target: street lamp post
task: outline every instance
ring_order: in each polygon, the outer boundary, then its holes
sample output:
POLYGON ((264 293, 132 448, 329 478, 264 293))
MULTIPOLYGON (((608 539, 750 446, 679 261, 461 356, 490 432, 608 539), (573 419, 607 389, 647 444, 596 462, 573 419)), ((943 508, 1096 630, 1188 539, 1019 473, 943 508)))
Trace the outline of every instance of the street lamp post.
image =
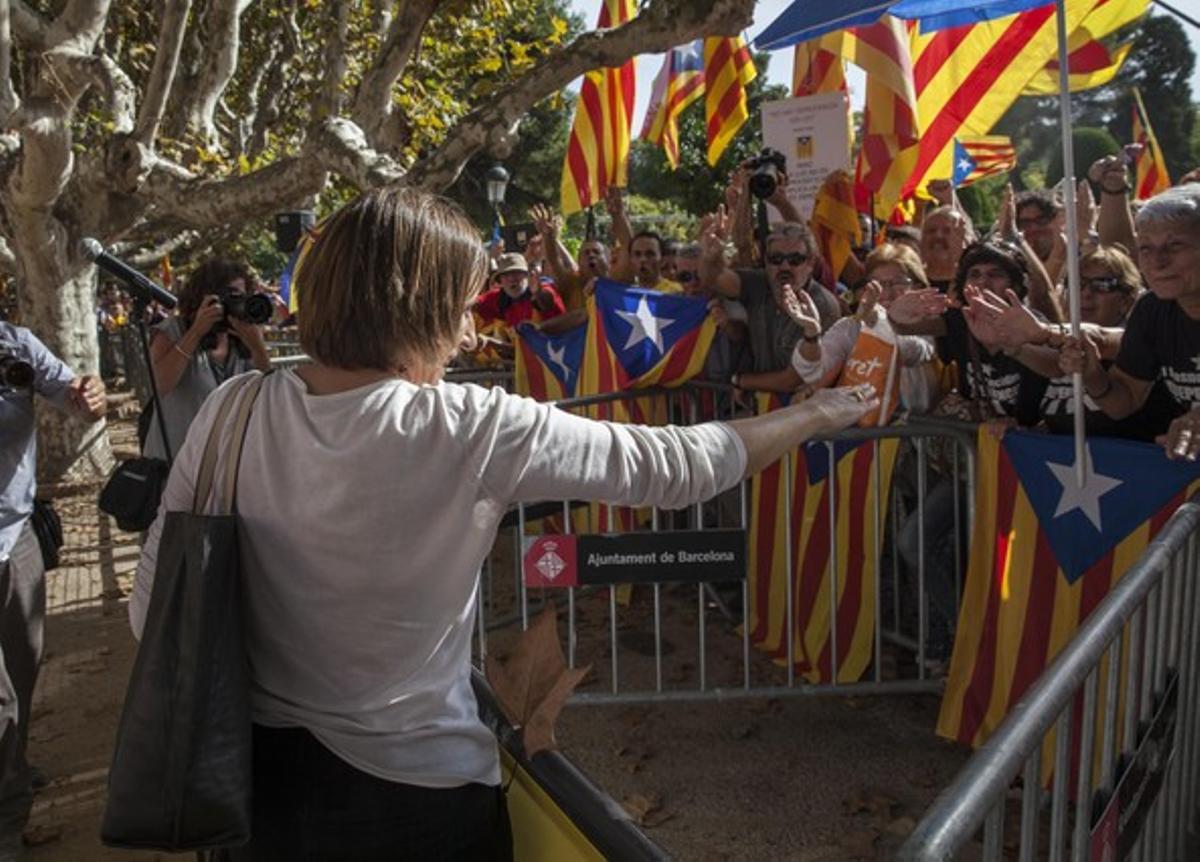
POLYGON ((493 241, 499 240, 500 236, 501 217, 500 208, 504 202, 509 176, 503 165, 495 164, 485 174, 487 199, 493 210, 493 241))

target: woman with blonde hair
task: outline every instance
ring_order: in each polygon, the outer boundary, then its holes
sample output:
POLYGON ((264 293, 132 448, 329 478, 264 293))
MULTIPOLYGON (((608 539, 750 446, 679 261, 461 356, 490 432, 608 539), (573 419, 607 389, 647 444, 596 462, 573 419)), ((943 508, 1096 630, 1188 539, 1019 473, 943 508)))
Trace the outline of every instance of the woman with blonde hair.
MULTIPOLYGON (((470 307, 486 280, 486 257, 471 222, 450 203, 416 189, 388 188, 368 191, 329 218, 300 272, 299 340, 313 363, 265 378, 247 428, 236 491, 247 645, 251 665, 254 761, 252 842, 231 852, 232 859, 507 858, 511 852, 495 739, 480 720, 470 684, 470 649, 480 570, 507 507, 519 501, 588 499, 635 506, 681 507, 711 498, 813 436, 833 434, 873 408, 871 396, 860 390, 832 390, 794 407, 751 419, 693 426, 652 428, 592 421, 500 390, 445 383, 441 377, 448 358, 473 340, 470 307)), ((215 415, 238 381, 232 381, 206 402, 175 462, 158 520, 150 530, 130 603, 131 625, 140 633, 151 591, 164 511, 190 508, 198 462, 215 415)))

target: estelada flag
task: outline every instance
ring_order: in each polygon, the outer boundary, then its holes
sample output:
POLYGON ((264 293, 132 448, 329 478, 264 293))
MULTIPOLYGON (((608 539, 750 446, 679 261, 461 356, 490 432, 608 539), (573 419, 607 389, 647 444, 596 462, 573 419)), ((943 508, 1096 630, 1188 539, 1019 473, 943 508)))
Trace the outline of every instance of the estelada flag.
MULTIPOLYGON (((749 624, 751 641, 777 662, 786 666, 788 655, 788 625, 791 621, 794 670, 812 684, 832 682, 835 660, 838 683, 859 681, 873 660, 876 595, 883 528, 898 440, 891 440, 808 444, 792 453, 788 471, 783 458, 752 478, 749 541, 749 624), (792 604, 789 614, 787 586, 790 577, 792 584, 792 604), (788 542, 789 488, 791 533, 788 542)), ((787 396, 760 393, 756 396, 759 413, 784 406, 787 396)))
POLYGON ((702 371, 716 328, 704 299, 627 286, 608 279, 599 279, 587 303, 588 323, 580 395, 602 394, 627 389, 655 386, 675 387, 681 385, 702 371))
POLYGON ((547 335, 528 323, 522 323, 515 328, 515 358, 514 383, 517 394, 530 396, 539 401, 553 401, 574 396, 579 379, 586 338, 586 326, 582 325, 559 335, 547 335))
POLYGON ((982 429, 978 441, 974 533, 950 670, 937 727, 937 734, 975 746, 982 744, 1040 674, 1071 639, 1085 619, 1138 558, 1180 504, 1200 488, 1200 464, 1167 460, 1160 445, 1092 437, 1087 440, 1086 482, 1082 490, 1077 486, 1072 437, 1009 431, 1001 442, 982 429))

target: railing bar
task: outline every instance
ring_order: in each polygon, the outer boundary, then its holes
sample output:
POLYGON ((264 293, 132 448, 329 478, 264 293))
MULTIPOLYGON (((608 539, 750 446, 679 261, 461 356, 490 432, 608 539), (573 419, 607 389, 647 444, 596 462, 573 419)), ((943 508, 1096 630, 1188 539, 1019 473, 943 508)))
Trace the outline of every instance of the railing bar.
POLYGON ((1115 776, 1117 715, 1120 691, 1120 669, 1122 637, 1114 638, 1107 652, 1107 661, 1104 704, 1104 721, 1101 754, 1100 787, 1107 793, 1113 790, 1115 776))
POLYGON ((961 604, 962 569, 960 536, 962 536, 960 520, 959 445, 953 441, 951 446, 952 456, 953 506, 953 516, 954 532, 953 536, 954 558, 954 590, 956 614, 955 624, 957 622, 957 614, 961 604))
POLYGON ((900 522, 899 517, 899 501, 897 495, 892 494, 890 507, 892 524, 891 543, 893 598, 893 611, 892 630, 895 635, 901 635, 900 618, 901 620, 900 574, 898 542, 900 522))
POLYGON ((1061 712, 1056 723, 1056 731, 1052 796, 1051 824, 1049 854, 1050 862, 1062 862, 1066 827, 1068 796, 1068 777, 1070 754, 1070 737, 1074 699, 1072 698, 1061 712))
POLYGON ((524 546, 524 539, 526 531, 526 520, 524 503, 518 503, 518 514, 515 565, 518 594, 520 598, 522 631, 528 630, 529 625, 528 612, 528 599, 523 572, 524 546))
POLYGON ((873 445, 873 472, 872 476, 873 508, 872 540, 873 544, 872 573, 874 592, 874 632, 873 651, 874 678, 877 683, 882 680, 881 653, 882 632, 881 583, 882 579, 880 571, 881 559, 882 502, 880 498, 881 492, 881 449, 878 439, 873 445))
POLYGON ((829 632, 831 661, 830 666, 830 683, 834 685, 838 684, 838 579, 837 574, 838 564, 837 541, 838 473, 834 441, 828 441, 826 445, 828 460, 827 482, 829 503, 829 548, 828 571, 830 596, 829 601, 829 632))
POLYGON ((1135 609, 1127 628, 1128 636, 1128 653, 1125 664, 1125 699, 1121 749, 1124 753, 1132 751, 1136 743, 1137 733, 1137 716, 1139 701, 1139 692, 1143 620, 1145 616, 1145 604, 1135 609))
POLYGON ((1072 862, 1085 862, 1089 854, 1090 806, 1094 760, 1096 705, 1099 676, 1099 668, 1095 667, 1088 676, 1085 684, 1080 726, 1079 762, 1076 783, 1076 804, 1074 836, 1071 847, 1072 862))
POLYGON ((1189 681, 1188 713, 1189 719, 1184 731, 1190 745, 1190 754, 1185 775, 1185 803, 1186 825, 1189 831, 1195 819, 1198 789, 1197 785, 1200 781, 1200 739, 1196 738, 1200 730, 1200 586, 1195 583, 1197 569, 1200 565, 1200 533, 1193 533, 1189 539, 1186 570, 1188 574, 1188 583, 1193 597, 1188 603, 1191 635, 1189 647, 1189 660, 1186 671, 1189 681))
POLYGON ((611 686, 612 693, 616 694, 619 690, 618 675, 618 648, 617 625, 617 585, 613 584, 609 588, 611 671, 612 675, 611 686))
MULTIPOLYGON (((742 580, 742 633, 743 687, 749 691, 751 684, 750 647, 749 602, 749 579, 750 573, 746 572, 742 580)), ((742 529, 748 533, 749 527, 747 489, 747 480, 743 480, 740 484, 740 510, 742 529)))
POLYGON ((983 853, 983 858, 989 862, 998 862, 1002 859, 1003 841, 1004 815, 1005 800, 1001 798, 992 808, 985 821, 983 853))
POLYGON ((925 662, 928 624, 927 615, 927 601, 925 575, 925 508, 927 487, 926 472, 925 438, 917 438, 915 444, 917 451, 917 479, 918 483, 917 504, 918 554, 918 627, 917 636, 918 658, 917 664, 918 672, 918 679, 924 679, 926 671, 925 662))
POLYGON ((1030 862, 1036 858, 1036 848, 1041 789, 1041 746, 1038 746, 1026 759, 1023 769, 1023 781, 1021 811, 1019 857, 1022 862, 1030 862))
POLYGON ((786 680, 789 687, 795 685, 795 627, 793 547, 792 499, 793 491, 793 456, 790 451, 783 458, 781 468, 783 472, 785 498, 784 505, 785 529, 785 600, 786 610, 784 620, 787 656, 786 680))
MULTIPOLYGON (((663 692, 663 661, 662 638, 661 599, 661 584, 657 582, 653 584, 653 605, 655 641, 655 692, 663 692)), ((660 528, 659 512, 658 507, 653 507, 651 515, 651 526, 652 532, 659 532, 660 528)))
POLYGON ((1158 642, 1158 609, 1159 587, 1157 582, 1152 589, 1147 601, 1145 615, 1145 630, 1139 720, 1143 722, 1149 720, 1152 710, 1154 693, 1156 646, 1158 642))
MULTIPOLYGON (((1168 768, 1168 772, 1163 784, 1162 796, 1166 797, 1160 800, 1160 836, 1158 842, 1158 851, 1161 858, 1167 858, 1168 847, 1173 846, 1178 822, 1177 796, 1179 787, 1180 763, 1184 758, 1183 745, 1177 724, 1173 731, 1174 736, 1173 745, 1176 751, 1168 768)), ((1179 671, 1180 665, 1181 633, 1184 579, 1183 564, 1186 547, 1175 551, 1168 575, 1172 596, 1170 611, 1171 615, 1170 634, 1167 656, 1168 671, 1179 671)), ((1177 706, 1184 703, 1183 696, 1186 685, 1181 674, 1177 679, 1177 706)))
POLYGON ((706 636, 706 596, 704 584, 698 584, 698 631, 699 669, 699 687, 702 692, 707 688, 707 677, 705 640, 706 636))

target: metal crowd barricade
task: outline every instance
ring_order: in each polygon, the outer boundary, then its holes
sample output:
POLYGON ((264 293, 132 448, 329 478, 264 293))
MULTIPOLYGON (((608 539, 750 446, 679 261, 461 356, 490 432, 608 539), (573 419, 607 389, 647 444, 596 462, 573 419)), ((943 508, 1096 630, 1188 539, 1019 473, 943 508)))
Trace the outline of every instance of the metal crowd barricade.
MULTIPOLYGON (((973 519, 975 426, 925 422, 846 431, 825 442, 831 477, 835 477, 835 442, 874 441, 874 543, 867 551, 875 560, 875 621, 872 664, 859 682, 838 682, 837 613, 830 614, 831 682, 816 684, 797 679, 794 626, 786 625, 786 663, 780 668, 765 660, 754 662, 749 623, 749 578, 740 581, 741 614, 729 607, 737 599, 718 584, 700 583, 692 600, 685 597, 690 584, 649 584, 650 612, 642 630, 632 627, 638 614, 618 606, 616 585, 527 590, 521 570, 527 524, 551 514, 561 516, 561 531, 571 532, 571 512, 580 502, 562 501, 516 506, 501 525, 512 529, 511 572, 497 572, 490 556, 482 573, 475 655, 481 661, 487 653, 489 633, 517 622, 527 628, 531 614, 546 600, 566 603, 566 661, 571 668, 591 661, 597 672, 573 694, 572 703, 676 701, 830 693, 851 694, 939 692, 943 665, 928 658, 927 538, 924 533, 929 443, 939 437, 952 448, 953 517, 955 607, 965 566, 958 537, 969 534, 973 519), (908 447, 915 470, 915 497, 908 511, 901 513, 896 493, 888 494, 893 511, 886 518, 880 494, 880 443, 897 437, 908 447), (723 615, 741 641, 738 677, 717 681, 708 664, 708 640, 713 634, 708 612, 723 615), (667 667, 668 649, 664 649, 664 625, 670 613, 696 618, 694 668, 667 667), (580 634, 581 601, 607 591, 607 644, 580 634), (917 569, 903 577, 895 536, 901 522, 917 527, 917 569), (895 673, 885 679, 884 649, 907 660, 903 673, 897 658, 895 673), (635 665, 635 675, 653 684, 631 685, 621 679, 624 663, 635 665), (621 642, 635 639, 642 647, 632 658, 621 642), (882 586, 890 580, 891 596, 885 607, 882 586), (686 677, 691 684, 678 685, 686 677)), ((677 389, 652 389, 560 401, 560 408, 574 410, 646 397, 666 397, 669 420, 677 425, 697 422, 702 399, 718 409, 716 418, 737 418, 731 387, 718 384, 692 383, 677 389)), ((730 495, 695 505, 684 515, 651 510, 648 530, 659 533, 685 521, 684 529, 750 526, 750 479, 730 495)), ((837 491, 829 494, 830 557, 825 569, 832 607, 838 596, 837 491)), ((786 580, 786 607, 793 607, 792 576, 786 580)), ((790 510, 785 512, 789 557, 792 541, 790 510)), ((784 457, 784 475, 790 475, 792 454, 784 457)), ((801 561, 788 559, 787 568, 792 573, 801 561)), ((784 498, 791 503, 790 481, 784 498)))
POLYGON ((937 799, 899 852, 902 860, 955 859, 982 827, 983 859, 998 860, 1005 855, 1005 817, 1015 813, 1019 823, 1019 859, 1063 859, 1069 842, 1071 859, 1181 860, 1198 858, 1195 829, 1200 798, 1200 592, 1200 495, 1195 496, 1174 513, 1162 531, 1101 603, 989 739, 937 799), (1054 730, 1053 782, 1048 795, 1042 788, 1042 754, 1049 731, 1054 730), (1010 786, 1019 776, 1022 781, 1020 801, 1007 804, 1010 786))

